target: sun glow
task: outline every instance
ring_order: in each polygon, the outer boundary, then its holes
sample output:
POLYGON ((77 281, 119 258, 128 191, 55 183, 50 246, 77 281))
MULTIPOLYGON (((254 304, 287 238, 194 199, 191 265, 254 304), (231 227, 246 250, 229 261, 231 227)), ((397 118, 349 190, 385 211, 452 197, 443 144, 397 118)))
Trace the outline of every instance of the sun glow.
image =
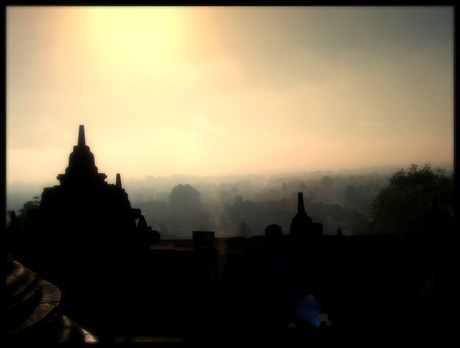
POLYGON ((172 7, 95 7, 88 11, 89 30, 92 37, 101 49, 102 55, 106 58, 111 57, 109 61, 121 68, 125 67, 134 68, 141 71, 158 71, 166 69, 171 62, 179 53, 183 36, 185 23, 181 12, 172 7))
POLYGON ((426 10, 414 8, 414 16, 394 8, 368 12, 375 22, 361 21, 362 11, 302 8, 187 6, 12 6, 7 8, 7 180, 39 181, 51 180, 65 169, 69 152, 75 144, 75 133, 81 123, 86 126, 88 144, 94 153, 99 169, 107 174, 122 172, 124 178, 174 174, 219 175, 285 171, 328 170, 382 164, 453 162, 452 107, 452 12, 444 9, 441 17, 433 16, 432 20, 439 24, 438 30, 419 14, 426 10), (405 22, 403 27, 387 25, 405 22))

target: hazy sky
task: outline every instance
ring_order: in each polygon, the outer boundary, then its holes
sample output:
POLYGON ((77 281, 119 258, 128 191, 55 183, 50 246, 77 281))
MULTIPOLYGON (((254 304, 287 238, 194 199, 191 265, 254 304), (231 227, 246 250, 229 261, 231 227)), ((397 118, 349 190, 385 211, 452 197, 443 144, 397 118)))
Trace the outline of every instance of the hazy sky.
POLYGON ((21 181, 25 183, 52 181, 67 168, 69 154, 77 143, 78 125, 85 125, 86 141, 94 155, 99 171, 108 175, 107 181, 113 183, 117 172, 126 178, 180 174, 206 175, 251 174, 320 170, 336 170, 377 165, 400 165, 406 168, 412 163, 453 163, 453 79, 453 7, 21 7, 7 7, 7 120, 7 183, 21 181))

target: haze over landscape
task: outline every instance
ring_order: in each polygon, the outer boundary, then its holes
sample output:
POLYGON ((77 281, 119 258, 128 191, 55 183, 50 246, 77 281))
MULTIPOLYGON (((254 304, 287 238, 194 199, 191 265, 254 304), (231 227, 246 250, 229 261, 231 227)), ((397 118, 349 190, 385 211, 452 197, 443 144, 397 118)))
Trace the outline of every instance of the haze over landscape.
POLYGON ((364 7, 199 7, 7 6, 6 11, 7 69, 5 255, 5 338, 7 343, 158 343, 217 346, 228 343, 252 345, 307 346, 316 343, 373 343, 442 346, 455 340, 458 296, 455 205, 454 100, 454 6, 364 7))
POLYGON ((453 99, 453 7, 124 7, 50 7, 8 6, 7 11, 7 66, 6 153, 7 185, 20 182, 34 185, 57 184, 56 175, 65 171, 69 154, 76 143, 78 126, 84 123, 87 144, 95 156, 97 167, 114 183, 116 173, 121 173, 123 181, 150 176, 189 175, 206 176, 289 173, 293 172, 343 170, 375 166, 399 166, 406 169, 411 163, 433 163, 453 167, 454 130, 453 99))

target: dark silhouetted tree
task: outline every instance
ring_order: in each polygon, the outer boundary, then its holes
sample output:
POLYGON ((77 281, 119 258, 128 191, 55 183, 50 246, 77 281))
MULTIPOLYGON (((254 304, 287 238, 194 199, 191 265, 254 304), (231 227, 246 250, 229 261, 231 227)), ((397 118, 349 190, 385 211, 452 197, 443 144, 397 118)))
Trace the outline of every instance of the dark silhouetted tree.
POLYGON ((371 207, 371 224, 373 233, 398 234, 409 234, 420 233, 426 231, 428 221, 432 215, 434 209, 439 212, 438 217, 445 222, 453 217, 453 201, 454 197, 453 184, 453 176, 448 176, 444 169, 438 168, 434 169, 428 164, 419 169, 417 165, 412 164, 407 171, 401 170, 392 175, 389 179, 389 186, 384 188, 379 191, 371 207))
POLYGON ((326 189, 331 189, 333 185, 333 179, 329 176, 325 176, 320 180, 320 184, 326 189))
POLYGON ((169 196, 170 200, 171 213, 170 217, 171 217, 170 225, 173 233, 177 233, 184 235, 195 229, 206 229, 209 224, 209 217, 203 210, 202 203, 200 199, 200 192, 188 184, 181 184, 174 186, 169 196))
POLYGON ((32 201, 26 201, 21 209, 18 209, 18 213, 16 217, 17 222, 21 228, 25 228, 28 220, 28 212, 33 209, 38 209, 40 205, 39 196, 34 196, 32 201))
POLYGON ((200 197, 200 192, 188 184, 184 185, 182 184, 174 186, 169 196, 171 204, 171 209, 183 213, 187 211, 194 210, 197 208, 200 208, 201 204, 200 197))

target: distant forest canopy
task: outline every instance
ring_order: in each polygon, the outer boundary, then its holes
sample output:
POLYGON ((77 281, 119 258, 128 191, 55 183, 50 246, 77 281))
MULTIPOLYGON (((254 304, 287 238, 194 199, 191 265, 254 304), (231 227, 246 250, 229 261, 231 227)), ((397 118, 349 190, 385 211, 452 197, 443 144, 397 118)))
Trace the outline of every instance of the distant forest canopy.
MULTIPOLYGON (((288 234, 292 217, 297 213, 297 192, 303 192, 306 211, 313 221, 323 223, 324 234, 337 234, 337 230, 341 228, 344 235, 359 235, 373 233, 378 230, 371 222, 371 216, 378 216, 372 210, 378 195, 391 185, 391 178, 412 171, 443 175, 453 182, 453 173, 426 165, 422 167, 411 167, 406 171, 400 168, 386 168, 378 172, 358 173, 308 172, 297 174, 265 176, 198 177, 194 176, 147 177, 142 180, 123 179, 123 186, 127 193, 132 207, 141 209, 149 225, 155 230, 160 231, 162 239, 191 238, 191 230, 214 230, 219 237, 263 235, 266 226, 273 224, 281 225, 283 234, 288 234)), ((27 197, 25 192, 11 192, 7 205, 7 210, 15 210, 19 221, 23 221, 25 209, 35 206, 43 188, 27 197)), ((450 191, 448 183, 444 190, 450 191)))

